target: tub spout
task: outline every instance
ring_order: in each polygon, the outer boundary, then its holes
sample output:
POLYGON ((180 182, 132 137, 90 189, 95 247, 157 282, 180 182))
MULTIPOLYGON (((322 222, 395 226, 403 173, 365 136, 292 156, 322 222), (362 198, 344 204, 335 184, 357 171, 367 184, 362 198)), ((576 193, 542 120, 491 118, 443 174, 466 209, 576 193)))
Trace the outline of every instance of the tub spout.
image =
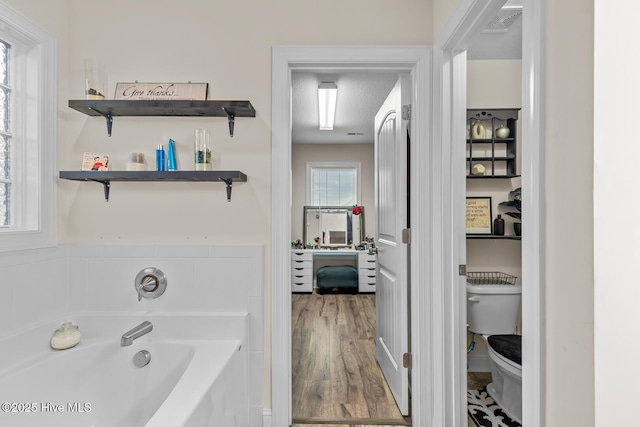
POLYGON ((140 324, 132 329, 123 334, 121 338, 121 346, 128 346, 132 344, 134 340, 152 331, 153 327, 152 323, 148 321, 145 321, 140 324))

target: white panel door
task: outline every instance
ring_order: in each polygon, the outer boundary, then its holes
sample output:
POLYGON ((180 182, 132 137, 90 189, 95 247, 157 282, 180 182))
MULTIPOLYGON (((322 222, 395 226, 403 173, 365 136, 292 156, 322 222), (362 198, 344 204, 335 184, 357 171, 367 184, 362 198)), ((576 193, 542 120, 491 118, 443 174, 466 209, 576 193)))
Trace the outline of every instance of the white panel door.
POLYGON ((376 359, 388 383, 402 414, 408 416, 409 402, 408 368, 403 367, 403 354, 408 352, 408 290, 409 286, 408 261, 408 245, 402 242, 402 230, 407 227, 408 202, 407 197, 407 166, 408 120, 402 120, 402 105, 410 105, 410 77, 402 74, 375 117, 375 146, 376 204, 378 223, 375 237, 378 250, 378 266, 376 286, 376 359))

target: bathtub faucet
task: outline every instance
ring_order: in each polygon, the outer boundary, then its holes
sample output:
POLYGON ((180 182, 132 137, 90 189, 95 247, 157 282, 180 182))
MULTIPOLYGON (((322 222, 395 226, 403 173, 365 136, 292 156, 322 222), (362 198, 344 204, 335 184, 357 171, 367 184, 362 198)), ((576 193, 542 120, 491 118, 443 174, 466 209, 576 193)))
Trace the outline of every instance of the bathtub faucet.
POLYGON ((140 324, 132 329, 123 334, 121 338, 121 346, 130 346, 134 340, 152 331, 153 327, 152 323, 148 321, 145 321, 140 324))

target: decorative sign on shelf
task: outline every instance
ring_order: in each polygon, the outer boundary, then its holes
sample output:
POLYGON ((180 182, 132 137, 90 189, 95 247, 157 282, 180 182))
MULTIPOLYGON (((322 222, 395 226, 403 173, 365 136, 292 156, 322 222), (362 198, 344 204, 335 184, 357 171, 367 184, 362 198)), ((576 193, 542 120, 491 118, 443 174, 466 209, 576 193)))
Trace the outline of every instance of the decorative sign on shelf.
POLYGON ((492 234, 492 220, 491 197, 466 197, 466 234, 492 234))
POLYGON ((109 171, 109 158, 108 154, 100 153, 95 153, 85 152, 83 155, 83 160, 81 170, 84 171, 109 171))
POLYGON ((115 100, 207 100, 208 83, 141 83, 137 82, 129 83, 123 83, 121 82, 116 84, 115 100))

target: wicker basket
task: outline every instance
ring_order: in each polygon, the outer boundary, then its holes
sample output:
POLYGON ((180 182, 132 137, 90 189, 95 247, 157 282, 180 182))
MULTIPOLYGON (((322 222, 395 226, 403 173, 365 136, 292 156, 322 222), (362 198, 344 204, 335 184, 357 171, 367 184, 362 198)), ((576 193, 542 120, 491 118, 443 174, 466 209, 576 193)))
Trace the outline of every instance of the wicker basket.
POLYGON ((467 283, 473 285, 515 285, 517 277, 515 276, 500 272, 467 272, 467 283))

